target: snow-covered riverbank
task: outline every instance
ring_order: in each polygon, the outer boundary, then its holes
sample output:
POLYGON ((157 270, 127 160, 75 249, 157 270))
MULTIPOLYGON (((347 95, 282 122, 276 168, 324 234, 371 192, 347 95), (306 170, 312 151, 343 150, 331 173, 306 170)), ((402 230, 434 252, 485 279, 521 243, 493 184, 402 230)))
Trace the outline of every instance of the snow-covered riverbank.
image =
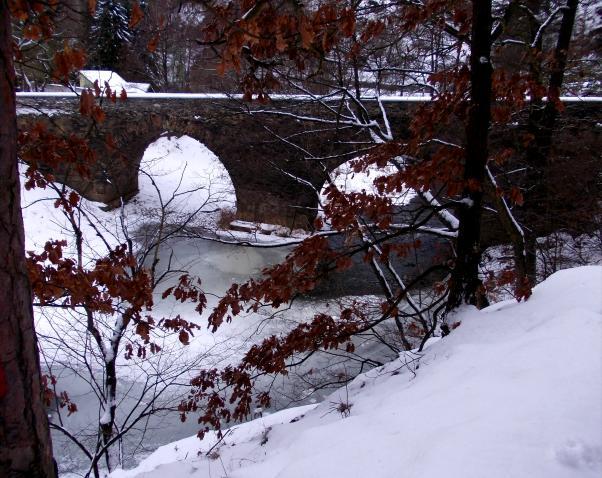
POLYGON ((162 447, 133 470, 113 472, 111 478, 160 478, 167 476, 250 478, 424 477, 483 478, 554 478, 599 477, 602 472, 602 275, 602 267, 592 266, 559 271, 538 286, 527 303, 501 302, 483 310, 465 309, 454 318, 462 323, 450 336, 430 345, 423 354, 405 353, 396 360, 362 375, 318 405, 286 410, 231 428, 220 442, 213 434, 201 442, 194 436, 162 447))

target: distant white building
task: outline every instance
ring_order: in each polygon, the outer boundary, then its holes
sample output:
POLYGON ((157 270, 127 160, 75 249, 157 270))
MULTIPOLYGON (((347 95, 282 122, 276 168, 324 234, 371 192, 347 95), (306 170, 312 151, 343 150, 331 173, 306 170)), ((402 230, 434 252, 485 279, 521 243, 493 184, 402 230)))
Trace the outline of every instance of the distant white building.
POLYGON ((105 90, 105 83, 108 83, 109 87, 118 94, 119 94, 123 88, 128 94, 133 93, 147 93, 150 88, 150 83, 144 83, 128 82, 115 72, 107 70, 81 70, 79 73, 79 87, 84 88, 93 88, 96 81, 101 90, 105 90))

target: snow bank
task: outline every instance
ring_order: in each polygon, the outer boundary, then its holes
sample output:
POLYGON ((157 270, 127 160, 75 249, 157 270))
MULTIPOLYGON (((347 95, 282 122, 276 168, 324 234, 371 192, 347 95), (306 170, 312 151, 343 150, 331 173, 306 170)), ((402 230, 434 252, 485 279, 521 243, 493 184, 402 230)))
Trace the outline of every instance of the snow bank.
MULTIPOLYGON (((393 174, 398 171, 396 167, 392 165, 388 165, 383 168, 381 168, 376 165, 371 165, 364 171, 355 173, 351 165, 353 161, 349 161, 336 168, 331 174, 334 183, 339 190, 347 192, 360 192, 364 191, 370 194, 376 195, 380 194, 374 183, 375 179, 381 177, 393 174)), ((405 189, 400 193, 383 193, 383 195, 391 198, 394 204, 399 205, 407 204, 416 194, 412 189, 405 189)), ((323 204, 326 200, 324 189, 330 184, 326 182, 323 187, 320 197, 320 200, 323 204)))
POLYGON ((371 477, 460 477, 464 478, 539 477, 599 477, 602 470, 602 280, 602 267, 592 266, 559 271, 537 287, 528 303, 502 302, 481 311, 466 309, 453 318, 462 324, 450 336, 430 346, 421 356, 408 352, 395 361, 360 376, 320 405, 287 410, 234 427, 217 447, 214 435, 199 443, 195 436, 160 448, 133 470, 113 472, 112 478, 155 478, 170 476, 250 478, 371 477), (351 415, 344 419, 335 407, 348 401, 351 415), (204 455, 211 448, 210 458, 204 455))

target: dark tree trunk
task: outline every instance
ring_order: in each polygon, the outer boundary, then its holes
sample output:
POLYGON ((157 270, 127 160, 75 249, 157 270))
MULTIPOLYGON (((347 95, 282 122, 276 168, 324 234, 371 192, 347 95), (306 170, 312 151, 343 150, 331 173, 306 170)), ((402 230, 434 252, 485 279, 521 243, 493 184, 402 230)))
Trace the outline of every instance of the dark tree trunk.
POLYGON ((578 5, 578 0, 568 0, 562 18, 556 46, 553 57, 547 93, 548 99, 545 103, 539 98, 535 98, 531 105, 528 124, 528 129, 533 138, 527 148, 526 157, 528 165, 527 178, 527 183, 530 187, 525 199, 529 206, 525 219, 527 224, 541 223, 541 227, 534 227, 526 230, 526 263, 527 275, 531 284, 536 284, 536 234, 531 231, 539 230, 550 233, 553 228, 550 208, 551 194, 547 186, 547 179, 546 174, 550 167, 550 157, 553 138, 553 132, 557 121, 559 99, 567 61, 567 56, 573 29, 575 17, 578 5))
MULTIPOLYGON (((108 446, 113 436, 116 408, 116 391, 117 383, 116 368, 117 346, 111 349, 114 358, 106 363, 105 371, 106 375, 105 382, 105 391, 107 398, 106 408, 108 407, 108 419, 100 424, 100 427, 104 446, 108 446)), ((105 462, 108 470, 111 471, 114 469, 115 465, 111 460, 110 448, 105 449, 105 462)))
POLYGON ((466 131, 466 156, 464 168, 465 189, 463 195, 463 203, 459 213, 460 224, 457 243, 457 256, 450 283, 450 289, 447 306, 448 311, 454 309, 464 302, 480 306, 484 298, 478 273, 481 256, 480 232, 481 225, 483 190, 488 154, 488 138, 490 121, 491 83, 492 69, 490 57, 491 49, 491 29, 492 23, 491 0, 473 0, 473 9, 471 44, 471 84, 469 116, 466 131))
POLYGON ((23 225, 20 206, 20 189, 17 168, 16 138, 15 83, 12 46, 11 19, 6 0, 0 0, 0 476, 4 478, 56 478, 46 412, 42 399, 39 358, 34 326, 30 286, 25 265, 23 225))

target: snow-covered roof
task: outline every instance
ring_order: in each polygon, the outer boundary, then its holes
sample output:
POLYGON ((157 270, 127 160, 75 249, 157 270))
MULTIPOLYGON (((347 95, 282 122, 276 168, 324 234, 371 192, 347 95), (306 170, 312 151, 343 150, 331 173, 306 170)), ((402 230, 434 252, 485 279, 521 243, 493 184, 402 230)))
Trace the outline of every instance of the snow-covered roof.
MULTIPOLYGON (((81 70, 80 75, 86 80, 93 84, 96 80, 101 89, 105 87, 105 82, 109 84, 110 88, 115 91, 119 92, 123 89, 128 93, 147 93, 151 85, 147 83, 128 82, 117 73, 109 70, 81 70)), ((80 84, 80 86, 85 86, 87 85, 80 84)))
POLYGON ((150 88, 150 84, 148 83, 134 82, 127 82, 125 88, 128 93, 147 93, 150 88))

